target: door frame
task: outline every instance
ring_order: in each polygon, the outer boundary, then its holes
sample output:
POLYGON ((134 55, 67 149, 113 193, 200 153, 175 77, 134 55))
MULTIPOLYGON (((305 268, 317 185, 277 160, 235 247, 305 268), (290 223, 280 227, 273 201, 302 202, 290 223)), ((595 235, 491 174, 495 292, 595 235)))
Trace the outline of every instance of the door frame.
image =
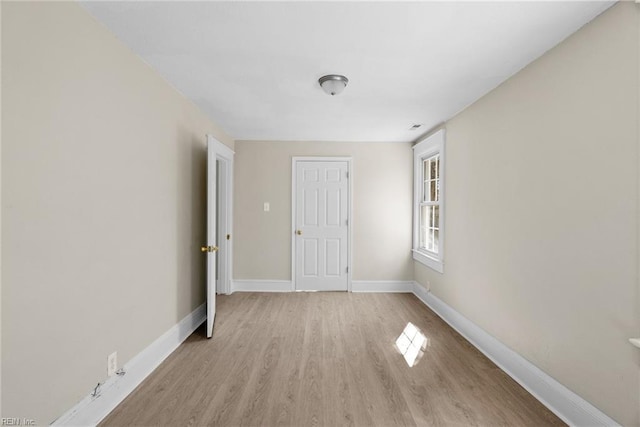
POLYGON ((234 151, 211 135, 207 134, 207 141, 214 150, 216 160, 221 162, 224 170, 219 175, 218 189, 224 192, 224 197, 219 197, 216 193, 216 200, 220 202, 217 210, 221 214, 216 217, 218 232, 218 245, 219 249, 217 253, 218 267, 217 272, 218 276, 218 280, 216 284, 216 293, 221 294, 231 294, 232 273, 233 259, 233 242, 232 238, 233 223, 233 181, 234 151), (232 237, 226 240, 227 235, 232 237))
POLYGON ((296 199, 296 188, 297 184, 296 173, 296 167, 298 162, 334 162, 339 161, 347 163, 348 181, 348 200, 347 207, 348 211, 347 236, 347 257, 348 261, 347 284, 347 292, 352 292, 352 285, 353 263, 352 255, 353 229, 353 160, 351 156, 347 157, 343 156, 339 157, 323 156, 292 156, 292 184, 291 207, 291 291, 296 291, 296 199))

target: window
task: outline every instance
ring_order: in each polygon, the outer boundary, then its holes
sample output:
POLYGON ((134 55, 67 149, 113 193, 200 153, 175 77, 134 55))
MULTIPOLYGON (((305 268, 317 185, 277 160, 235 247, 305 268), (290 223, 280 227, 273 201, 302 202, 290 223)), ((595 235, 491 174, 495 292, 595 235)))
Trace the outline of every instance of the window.
POLYGON ((414 152, 414 228, 413 258, 439 272, 443 273, 443 249, 444 237, 443 216, 444 208, 444 130, 440 130, 413 146, 414 152))

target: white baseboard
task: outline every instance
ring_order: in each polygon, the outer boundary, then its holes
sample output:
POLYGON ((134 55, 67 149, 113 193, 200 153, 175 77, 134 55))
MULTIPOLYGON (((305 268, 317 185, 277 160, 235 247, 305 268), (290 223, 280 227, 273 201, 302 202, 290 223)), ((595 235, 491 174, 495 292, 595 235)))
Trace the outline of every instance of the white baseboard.
POLYGON ((123 366, 124 376, 112 376, 101 385, 99 394, 95 397, 90 394, 68 411, 52 423, 53 425, 68 426, 95 426, 101 421, 121 402, 168 356, 190 335, 206 320, 206 313, 205 304, 202 304, 123 366))
POLYGON ((352 281, 352 292, 375 293, 409 293, 413 292, 414 286, 414 281, 352 281))
MULTIPOLYGON (((232 292, 291 292, 295 291, 292 281, 280 280, 232 280, 232 292)), ((414 281, 352 281, 352 292, 402 292, 409 293, 413 292, 414 281)))
POLYGON ((231 292, 291 292, 294 290, 292 281, 280 280, 232 280, 232 287, 231 292))
POLYGON ((524 358, 432 294, 419 284, 415 283, 413 292, 421 301, 477 348, 505 372, 561 419, 571 426, 618 426, 619 424, 585 400, 564 386, 524 358))

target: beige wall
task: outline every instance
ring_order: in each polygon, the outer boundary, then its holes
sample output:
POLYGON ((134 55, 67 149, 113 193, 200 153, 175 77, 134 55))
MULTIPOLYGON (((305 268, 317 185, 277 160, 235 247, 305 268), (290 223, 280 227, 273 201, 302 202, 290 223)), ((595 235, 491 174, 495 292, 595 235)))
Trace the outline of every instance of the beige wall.
POLYGON ((254 279, 291 280, 291 160, 293 156, 353 156, 353 233, 354 237, 353 258, 353 280, 413 280, 411 255, 412 150, 409 143, 370 143, 237 141, 235 145, 234 220, 234 279, 254 279), (270 212, 263 212, 263 202, 270 202, 270 212))
MULTIPOLYGON (((0 418, 3 414, 2 407, 2 364, 1 360, 2 350, 2 273, 2 229, 2 209, 0 208, 0 418)), ((0 207, 2 206, 2 155, 1 157, 2 149, 2 131, 1 133, 2 121, 1 119, 2 115, 2 86, 0 83, 0 207)), ((2 67, 1 54, 0 57, 0 82, 2 81, 2 67)), ((2 2, 0 2, 0 24, 2 21, 2 2)), ((2 37, 1 24, 0 27, 0 46, 2 46, 2 37)))
POLYGON ((441 275, 415 262, 415 279, 426 285, 429 281, 432 293, 619 422, 628 425, 640 425, 640 353, 626 341, 640 332, 640 298, 638 280, 638 137, 639 89, 637 4, 621 2, 447 123, 447 136, 445 273, 441 275))
POLYGON ((2 266, 2 400, 3 416, 35 418, 39 423, 51 422, 89 393, 97 382, 105 380, 107 355, 116 350, 121 366, 203 302, 204 269, 199 247, 205 235, 205 132, 232 146, 234 142, 75 3, 2 3, 2 266))
MULTIPOLYGON (((636 128, 637 146, 637 173, 638 207, 637 214, 640 219, 640 7, 636 4, 636 16, 637 38, 636 52, 637 66, 638 91, 636 116, 637 118, 636 128)), ((636 262, 638 282, 638 288, 636 294, 637 306, 640 307, 640 225, 638 225, 637 230, 638 235, 637 242, 636 262)), ((637 388, 639 391, 636 398, 636 407, 640 409, 640 371, 637 375, 637 388)), ((640 321, 635 330, 634 337, 640 337, 640 321)), ((640 356, 637 356, 638 363, 636 365, 640 368, 640 356)), ((640 418, 639 414, 636 418, 640 418)))

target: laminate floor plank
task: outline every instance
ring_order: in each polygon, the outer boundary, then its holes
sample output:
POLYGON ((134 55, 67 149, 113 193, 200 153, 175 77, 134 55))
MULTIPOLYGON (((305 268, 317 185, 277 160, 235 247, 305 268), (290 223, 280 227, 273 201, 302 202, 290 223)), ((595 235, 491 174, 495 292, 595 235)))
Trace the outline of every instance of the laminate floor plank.
MULTIPOLYGON (((340 338, 340 334, 343 329, 341 317, 336 309, 332 316, 323 316, 323 323, 324 353, 322 363, 322 371, 326 377, 322 383, 325 399, 323 411, 327 416, 327 425, 336 425, 353 426, 355 422, 352 401, 350 394, 353 385, 349 383, 345 348, 344 343, 340 338)), ((333 305, 331 295, 327 293, 323 301, 323 311, 330 312, 333 305)))
POLYGON ((219 297, 213 338, 207 340, 201 326, 102 422, 100 426, 205 426, 416 426, 476 425, 481 426, 551 426, 565 424, 411 294, 368 294, 325 292, 321 293, 239 293, 219 297), (419 357, 409 365, 396 342, 410 322, 426 338, 419 357))
POLYGON ((339 339, 344 355, 345 382, 348 384, 348 397, 353 413, 353 425, 374 425, 374 412, 377 408, 371 398, 371 394, 368 384, 365 383, 363 366, 359 362, 360 355, 364 348, 361 344, 360 334, 354 314, 352 305, 353 295, 347 295, 348 303, 338 304, 332 309, 332 313, 339 319, 340 325, 339 339))
POLYGON ((258 414, 264 418, 260 425, 281 426, 288 426, 293 424, 299 397, 298 392, 300 388, 302 361, 302 353, 305 331, 306 303, 302 297, 293 299, 281 298, 284 306, 284 312, 275 321, 275 333, 283 339, 283 353, 276 368, 276 376, 278 380, 274 384, 269 398, 270 402, 268 410, 264 413, 258 414))

